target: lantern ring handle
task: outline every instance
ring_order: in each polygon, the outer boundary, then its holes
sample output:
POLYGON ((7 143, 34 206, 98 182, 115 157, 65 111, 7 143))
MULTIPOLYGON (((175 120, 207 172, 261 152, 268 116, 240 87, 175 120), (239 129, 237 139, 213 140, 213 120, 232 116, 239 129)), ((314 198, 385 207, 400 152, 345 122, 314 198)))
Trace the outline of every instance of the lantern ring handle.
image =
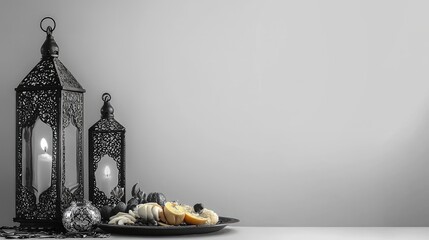
POLYGON ((54 19, 51 17, 46 17, 42 19, 40 23, 40 29, 41 27, 42 31, 47 32, 49 27, 49 26, 45 29, 44 30, 42 24, 46 19, 50 19, 53 23, 54 24, 52 29, 50 30, 53 31, 54 31, 56 27, 56 23, 54 19))
POLYGON ((111 99, 111 95, 108 93, 104 93, 102 96, 102 100, 105 102, 109 102, 111 99))

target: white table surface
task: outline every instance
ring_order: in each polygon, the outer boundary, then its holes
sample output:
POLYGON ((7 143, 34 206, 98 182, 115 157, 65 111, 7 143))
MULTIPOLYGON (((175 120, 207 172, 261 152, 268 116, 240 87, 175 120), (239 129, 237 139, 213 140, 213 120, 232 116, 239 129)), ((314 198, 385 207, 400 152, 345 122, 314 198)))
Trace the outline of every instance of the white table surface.
POLYGON ((230 239, 259 240, 345 240, 399 240, 429 240, 429 227, 389 227, 385 228, 373 227, 365 227, 361 228, 357 227, 286 227, 245 227, 227 226, 226 228, 218 232, 207 234, 202 234, 178 236, 151 237, 145 236, 136 236, 112 235, 110 239, 169 239, 208 239, 212 240, 221 239, 226 240, 230 239))

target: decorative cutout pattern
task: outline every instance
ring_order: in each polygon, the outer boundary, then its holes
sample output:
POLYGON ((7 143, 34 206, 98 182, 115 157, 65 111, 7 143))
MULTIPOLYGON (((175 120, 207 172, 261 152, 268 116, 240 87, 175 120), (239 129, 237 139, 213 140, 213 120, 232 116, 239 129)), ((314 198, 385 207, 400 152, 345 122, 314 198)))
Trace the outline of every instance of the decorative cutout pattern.
POLYGON ((18 120, 17 124, 20 127, 32 126, 35 122, 38 116, 44 124, 47 124, 51 127, 57 126, 56 117, 59 115, 57 98, 60 90, 52 89, 53 90, 47 89, 49 90, 23 91, 17 94, 17 108, 18 120))
POLYGON ((81 129, 83 126, 83 94, 77 92, 63 91, 62 95, 63 99, 63 128, 69 127, 70 121, 76 128, 81 129))
POLYGON ((83 124, 83 93, 66 91, 62 91, 62 96, 63 107, 62 116, 63 123, 62 128, 62 144, 63 148, 62 155, 62 194, 61 209, 62 211, 69 206, 72 201, 83 200, 84 195, 83 186, 83 130, 82 132, 83 124), (76 159, 71 161, 76 161, 78 174, 77 178, 78 180, 78 188, 74 191, 71 190, 65 187, 66 177, 66 166, 65 147, 66 145, 65 140, 66 134, 65 129, 71 124, 77 128, 76 148, 77 152, 76 159))
POLYGON ((103 118, 101 119, 91 127, 94 131, 125 131, 125 128, 118 122, 113 118, 103 118))
POLYGON ((52 59, 55 64, 57 72, 61 86, 65 87, 66 88, 73 88, 82 89, 82 87, 78 82, 68 70, 61 62, 58 58, 54 58, 52 59))
POLYGON ((101 216, 99 211, 92 205, 86 201, 81 202, 72 202, 70 207, 64 210, 64 214, 62 220, 64 226, 67 231, 72 232, 87 232, 91 231, 95 229, 97 224, 101 222, 101 216))
POLYGON ((32 70, 24 79, 19 85, 18 88, 50 87, 61 87, 66 90, 75 89, 81 90, 83 91, 82 87, 66 67, 62 63, 58 58, 43 58, 32 70))
POLYGON ((117 204, 120 200, 117 199, 112 196, 108 197, 107 198, 106 194, 97 187, 95 187, 94 192, 94 196, 93 205, 99 209, 104 206, 106 205, 110 205, 117 204))
POLYGON ((45 87, 60 86, 59 80, 57 75, 56 72, 57 72, 52 58, 47 58, 49 59, 42 59, 31 71, 24 79, 19 85, 18 88, 33 87, 33 88, 37 86, 40 87, 45 87))

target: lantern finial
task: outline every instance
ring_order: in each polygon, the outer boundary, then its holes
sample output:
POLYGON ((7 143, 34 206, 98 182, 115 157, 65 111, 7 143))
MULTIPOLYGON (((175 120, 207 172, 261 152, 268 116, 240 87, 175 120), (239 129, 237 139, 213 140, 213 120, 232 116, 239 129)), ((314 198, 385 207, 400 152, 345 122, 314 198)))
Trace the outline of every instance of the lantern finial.
POLYGON ((41 20, 40 24, 41 30, 47 33, 47 35, 46 39, 41 48, 42 58, 54 57, 58 57, 59 53, 59 48, 52 35, 52 33, 56 27, 56 24, 54 19, 50 17, 46 17, 41 20), (54 25, 53 27, 49 26, 45 29, 43 29, 42 24, 44 20, 45 20, 48 19, 52 20, 52 21, 54 25))
POLYGON ((102 108, 101 107, 101 112, 102 118, 112 118, 114 117, 113 112, 114 114, 114 110, 110 103, 111 97, 112 96, 108 93, 104 93, 102 96, 102 100, 104 101, 104 104, 102 108))

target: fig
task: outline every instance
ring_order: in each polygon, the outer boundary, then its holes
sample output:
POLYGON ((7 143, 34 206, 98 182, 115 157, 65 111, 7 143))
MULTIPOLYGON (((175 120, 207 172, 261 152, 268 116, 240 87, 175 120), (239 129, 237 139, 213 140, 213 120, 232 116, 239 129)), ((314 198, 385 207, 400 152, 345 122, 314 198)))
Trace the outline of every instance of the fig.
POLYGON ((126 212, 127 212, 131 211, 129 210, 134 211, 137 206, 138 205, 132 204, 127 204, 126 212))
POLYGON ((127 203, 128 206, 133 205, 135 206, 139 204, 139 200, 136 198, 131 198, 127 203))
POLYGON ((120 212, 126 212, 127 208, 127 206, 124 202, 120 202, 112 209, 111 214, 111 215, 115 215, 120 212))
POLYGON ((203 204, 202 203, 198 203, 193 206, 195 207, 193 207, 195 212, 197 213, 201 213, 204 208, 203 204))
POLYGON ((109 220, 110 216, 112 216, 112 213, 111 215, 113 208, 114 207, 110 205, 106 205, 100 208, 100 212, 102 219, 103 220, 105 221, 109 220))
POLYGON ((164 206, 166 202, 166 198, 164 194, 163 193, 153 192, 147 195, 146 201, 149 202, 153 202, 157 203, 162 206, 164 206))

